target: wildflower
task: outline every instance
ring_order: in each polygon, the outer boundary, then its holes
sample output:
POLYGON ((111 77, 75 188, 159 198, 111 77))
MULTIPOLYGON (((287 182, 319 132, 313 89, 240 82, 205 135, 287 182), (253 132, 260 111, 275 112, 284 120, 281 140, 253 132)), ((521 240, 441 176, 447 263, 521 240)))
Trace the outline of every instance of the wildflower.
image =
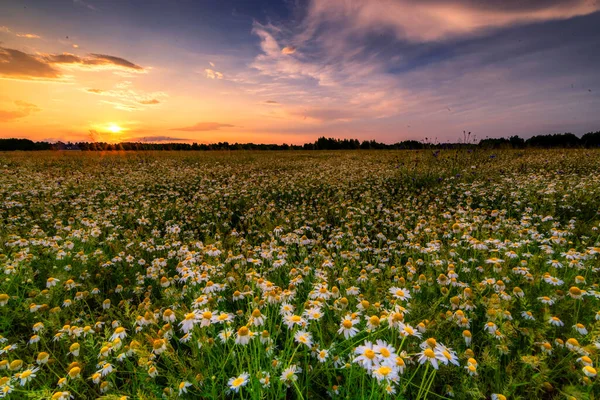
POLYGON ((554 316, 552 316, 548 321, 549 324, 553 326, 560 327, 564 326, 564 324, 558 317, 554 316))
POLYGON ((36 377, 36 372, 40 369, 38 367, 31 369, 27 369, 17 375, 17 378, 20 379, 20 386, 24 386, 30 381, 34 378, 36 377))
POLYGON ((373 343, 367 341, 362 345, 357 347, 354 352, 359 357, 355 357, 353 361, 357 363, 367 370, 371 370, 378 365, 378 361, 377 355, 373 346, 373 343))
POLYGON ((291 383, 295 382, 298 378, 297 374, 302 372, 301 368, 294 364, 285 369, 282 373, 279 379, 289 387, 291 383))
POLYGON ((68 371, 68 376, 73 379, 78 378, 80 375, 81 370, 79 367, 75 366, 68 371))
POLYGON ((184 333, 188 333, 193 328, 195 323, 196 323, 197 315, 193 312, 191 312, 186 314, 184 320, 180 323, 181 329, 184 333))
POLYGON ((339 334, 343 334, 345 339, 347 339, 354 336, 359 332, 357 328, 355 326, 359 321, 355 319, 354 320, 351 316, 347 315, 343 319, 340 325, 340 329, 336 332, 339 334))
POLYGON ((239 392, 240 388, 244 386, 248 383, 249 374, 244 372, 245 373, 243 373, 237 377, 233 377, 228 380, 228 385, 231 390, 235 392, 239 392))
POLYGON ((327 350, 323 349, 318 351, 317 352, 317 357, 318 361, 322 363, 326 362, 327 358, 329 357, 329 353, 327 350))
POLYGON ((438 360, 436 355, 434 351, 430 348, 427 348, 417 355, 419 355, 418 361, 420 364, 424 364, 425 362, 429 362, 435 369, 439 368, 438 364, 438 360))
POLYGON ((74 398, 69 391, 60 391, 54 393, 51 398, 53 400, 69 400, 73 398, 74 398))
POLYGON ((409 290, 396 287, 393 287, 389 289, 389 291, 393 297, 400 300, 405 301, 411 298, 411 296, 409 290))
POLYGON ((113 367, 112 364, 108 363, 104 363, 99 371, 96 371, 100 373, 102 377, 104 377, 111 373, 113 371, 113 367))
POLYGON ((112 336, 110 337, 110 341, 114 341, 117 338, 121 340, 125 338, 127 336, 126 329, 122 327, 117 327, 114 332, 112 336))
POLYGON ((36 362, 36 363, 40 365, 45 364, 48 362, 49 358, 49 354, 46 352, 41 352, 37 355, 36 362))
POLYGON ((187 388, 193 385, 190 382, 184 381, 179 384, 179 394, 180 396, 185 393, 187 393, 187 388))
POLYGON ((242 326, 237 332, 235 342, 236 344, 247 345, 253 337, 254 336, 254 332, 250 331, 247 326, 242 326))
POLYGON ((303 331, 299 331, 294 335, 294 340, 295 338, 296 342, 304 344, 311 349, 312 345, 312 336, 310 332, 303 331))
POLYGON ((580 323, 576 323, 578 324, 573 325, 573 329, 582 335, 587 335, 588 331, 584 325, 580 323))
POLYGON ((80 347, 79 343, 76 342, 72 344, 69 349, 69 353, 67 354, 72 354, 73 356, 78 357, 80 352, 80 347))
POLYGON ((372 370, 372 373, 375 378, 380 382, 384 380, 388 381, 392 381, 398 379, 398 375, 396 370, 393 368, 387 365, 382 365, 372 370))
POLYGON ((591 366, 590 366, 587 365, 582 368, 583 373, 588 377, 596 377, 597 373, 596 369, 591 366))

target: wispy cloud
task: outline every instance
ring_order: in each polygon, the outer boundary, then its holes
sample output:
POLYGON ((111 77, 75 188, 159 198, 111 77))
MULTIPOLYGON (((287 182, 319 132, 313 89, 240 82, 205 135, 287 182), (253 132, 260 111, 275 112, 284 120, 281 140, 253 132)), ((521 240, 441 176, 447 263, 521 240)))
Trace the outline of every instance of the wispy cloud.
POLYGON ((174 128, 170 130, 181 131, 197 132, 208 131, 214 131, 219 130, 222 128, 229 128, 234 127, 234 125, 222 123, 214 122, 199 122, 194 125, 186 127, 178 128, 174 128))
POLYGON ((97 11, 97 8, 88 2, 81 0, 73 0, 73 3, 76 5, 81 6, 93 11, 97 11))
POLYGON ((352 1, 342 0, 313 0, 309 8, 304 35, 310 37, 321 28, 323 23, 337 23, 344 34, 349 35, 375 31, 381 33, 391 31, 400 39, 415 41, 423 41, 446 40, 450 38, 519 24, 569 18, 589 14, 600 10, 600 4, 594 1, 582 0, 547 0, 483 2, 475 0, 356 0, 352 1))
POLYGON ((39 39, 42 37, 40 36, 35 34, 27 33, 17 33, 16 36, 21 38, 34 39, 39 39))
POLYGON ((159 104, 169 96, 163 92, 147 92, 134 88, 132 82, 128 81, 124 81, 109 89, 89 88, 83 89, 88 93, 104 97, 114 98, 116 100, 102 100, 103 103, 108 104, 112 104, 117 109, 127 111, 133 111, 145 109, 145 106, 154 106, 159 104))

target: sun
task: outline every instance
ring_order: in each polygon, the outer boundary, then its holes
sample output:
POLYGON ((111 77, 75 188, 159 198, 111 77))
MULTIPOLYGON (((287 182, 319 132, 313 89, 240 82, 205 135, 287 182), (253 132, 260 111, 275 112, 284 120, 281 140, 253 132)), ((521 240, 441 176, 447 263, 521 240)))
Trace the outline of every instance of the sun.
POLYGON ((113 133, 119 133, 123 130, 120 126, 111 123, 111 124, 108 125, 107 130, 113 133))

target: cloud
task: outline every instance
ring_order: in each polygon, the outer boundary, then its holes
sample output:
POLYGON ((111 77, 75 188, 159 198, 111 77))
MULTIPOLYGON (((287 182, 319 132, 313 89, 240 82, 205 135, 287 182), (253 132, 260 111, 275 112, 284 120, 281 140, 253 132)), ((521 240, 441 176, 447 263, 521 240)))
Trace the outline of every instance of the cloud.
POLYGON ((14 78, 19 79, 56 79, 61 77, 61 72, 44 60, 32 55, 22 52, 18 50, 0 47, 0 77, 14 78))
POLYGON ((220 72, 210 69, 205 69, 206 77, 210 79, 223 79, 223 74, 220 72))
POLYGON ((17 33, 16 36, 18 37, 30 39, 40 39, 41 37, 35 34, 25 33, 17 33))
POLYGON ((190 139, 167 136, 138 136, 140 137, 135 137, 127 138, 126 140, 130 142, 142 142, 146 143, 167 142, 172 142, 187 141, 190 139))
POLYGON ((103 54, 94 54, 94 53, 90 55, 94 58, 92 60, 88 60, 84 61, 94 65, 98 64, 103 65, 111 65, 120 66, 125 68, 132 69, 140 71, 145 70, 142 67, 122 58, 103 54))
POLYGON ((220 128, 225 128, 234 127, 234 125, 215 122, 199 122, 192 126, 179 128, 174 128, 170 130, 181 131, 197 132, 206 131, 213 131, 220 130, 220 128))
POLYGON ((0 32, 6 33, 10 33, 11 32, 9 28, 5 26, 0 26, 0 32))
POLYGON ((272 100, 267 100, 263 103, 270 105, 279 105, 280 103, 276 101, 272 100))
POLYGON ((129 71, 144 72, 144 68, 120 57, 111 56, 109 55, 92 53, 87 57, 80 57, 76 55, 68 53, 48 55, 43 58, 50 64, 69 65, 75 65, 85 67, 83 68, 105 67, 109 69, 116 68, 124 69, 129 71))
POLYGON ((586 0, 535 0, 529 1, 509 0, 505 1, 449 0, 380 0, 376 1, 364 0, 347 1, 343 0, 313 0, 309 8, 305 33, 306 37, 311 36, 321 28, 323 24, 335 24, 337 29, 348 34, 360 34, 366 32, 386 33, 390 31, 400 39, 412 41, 437 41, 519 24, 569 18, 593 13, 600 10, 600 3, 586 0))
POLYGON ((600 5, 573 0, 481 2, 477 0, 363 1, 314 0, 305 18, 297 23, 276 26, 254 22, 253 33, 258 37, 261 51, 249 64, 252 69, 235 77, 248 95, 259 96, 263 102, 275 98, 285 105, 264 112, 261 116, 273 126, 264 128, 273 132, 311 132, 316 135, 345 133, 365 138, 374 137, 392 142, 406 138, 433 137, 455 140, 458 133, 465 129, 476 132, 479 136, 538 133, 571 129, 567 126, 586 126, 580 129, 596 130, 600 117, 590 111, 600 105, 600 99, 595 92, 568 90, 573 82, 592 87, 600 84, 600 78, 594 68, 600 56, 588 49, 600 46, 598 27, 600 13, 574 18, 597 9, 600 5), (415 6, 424 14, 420 21, 411 21, 406 16, 387 22, 382 4, 391 7, 390 13, 398 13, 400 6, 408 16, 415 6), (466 28, 451 25, 446 14, 432 19, 424 10, 434 11, 438 8, 442 10, 452 9, 459 20, 467 18, 466 28), (468 22, 471 15, 506 17, 481 24, 468 22), (283 54, 282 43, 302 48, 292 58, 283 54))
POLYGON ((297 110, 291 112, 292 115, 300 116, 304 118, 308 118, 316 120, 320 122, 341 121, 349 121, 360 116, 360 112, 356 110, 347 109, 327 108, 307 108, 309 109, 297 110))
POLYGON ((0 110, 0 122, 7 122, 26 117, 32 113, 40 111, 40 110, 36 105, 27 102, 18 100, 14 102, 18 109, 10 111, 0 110))
POLYGON ((35 80, 60 80, 63 76, 63 72, 58 68, 73 67, 89 70, 124 70, 138 73, 145 72, 144 68, 120 57, 111 56, 102 54, 91 54, 86 57, 81 57, 70 53, 37 55, 39 54, 30 54, 14 49, 0 47, 0 77, 12 79, 35 80))
POLYGON ((151 99, 147 100, 138 100, 139 105, 140 104, 147 105, 152 105, 159 104, 160 102, 159 100, 155 99, 151 99))
POLYGON ((285 46, 281 51, 282 54, 287 55, 293 54, 296 52, 297 48, 294 46, 285 46))
POLYGON ((86 2, 82 0, 73 0, 73 3, 80 6, 85 7, 93 11, 97 11, 97 8, 89 3, 86 2))
POLYGON ((112 89, 87 88, 83 90, 88 93, 100 96, 113 98, 116 100, 102 100, 103 103, 113 105, 116 109, 130 111, 142 110, 146 108, 141 106, 154 106, 160 104, 163 100, 169 96, 163 92, 146 92, 134 88, 131 82, 127 81, 116 84, 112 89))

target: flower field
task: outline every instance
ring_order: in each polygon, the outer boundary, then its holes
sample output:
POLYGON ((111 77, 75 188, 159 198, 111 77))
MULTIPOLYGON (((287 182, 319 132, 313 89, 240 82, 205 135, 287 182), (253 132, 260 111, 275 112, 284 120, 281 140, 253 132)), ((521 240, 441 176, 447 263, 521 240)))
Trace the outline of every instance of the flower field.
POLYGON ((600 395, 600 174, 600 150, 562 150, 486 151, 479 149, 430 151, 105 153, 53 152, 0 153, 0 397, 15 399, 196 399, 364 399, 597 399, 600 395))

